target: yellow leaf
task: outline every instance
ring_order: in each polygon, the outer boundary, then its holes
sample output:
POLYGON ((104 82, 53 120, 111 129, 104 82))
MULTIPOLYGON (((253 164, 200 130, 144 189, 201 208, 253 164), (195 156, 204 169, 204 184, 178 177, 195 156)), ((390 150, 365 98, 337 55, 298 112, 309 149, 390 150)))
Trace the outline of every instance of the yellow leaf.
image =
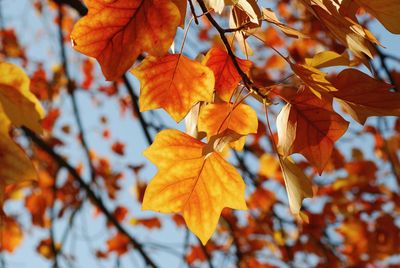
POLYGON ((309 198, 313 197, 312 185, 310 180, 305 175, 301 169, 289 158, 285 158, 280 161, 282 171, 288 195, 289 205, 291 212, 296 215, 300 213, 302 202, 304 198, 309 198))
POLYGON ((121 77, 123 73, 131 67, 139 55, 144 51, 154 56, 161 56, 167 53, 169 48, 172 43, 178 26, 181 22, 181 16, 180 11, 173 1, 169 0, 121 0, 109 1, 87 0, 85 2, 88 7, 88 14, 76 23, 71 34, 71 38, 75 49, 80 52, 88 56, 96 58, 100 63, 103 73, 108 80, 115 80, 121 77))
POLYGON ((141 86, 139 102, 141 112, 153 109, 162 108, 167 111, 176 122, 180 122, 195 104, 200 101, 211 101, 214 89, 215 82, 213 72, 207 67, 180 54, 172 54, 159 58, 148 56, 141 64, 134 68, 131 72, 140 80, 141 86))
POLYGON ((25 126, 38 133, 42 133, 42 128, 39 121, 44 117, 44 111, 38 100, 36 98, 29 90, 30 80, 23 70, 13 64, 4 62, 0 62, 0 102, 4 112, 15 126, 19 127, 21 126, 25 126))
POLYGON ((256 113, 253 108, 249 106, 244 104, 240 104, 235 107, 233 103, 218 103, 214 104, 210 104, 206 106, 201 108, 198 125, 198 130, 206 132, 208 137, 216 135, 223 132, 228 129, 233 131, 241 135, 247 135, 251 133, 257 133, 258 121, 256 113))
POLYGON ((157 166, 159 170, 146 189, 142 209, 157 211, 165 213, 182 213, 185 220, 190 230, 199 237, 203 244, 207 242, 216 228, 221 211, 225 207, 237 209, 247 209, 245 201, 245 184, 236 169, 227 162, 216 152, 204 154, 207 144, 201 142, 184 133, 174 130, 164 130, 157 135, 154 142, 143 154, 157 166))
POLYGON ((37 179, 37 174, 29 158, 25 154, 21 148, 11 139, 9 135, 9 131, 11 123, 5 114, 0 110, 0 160, 1 164, 0 175, 0 201, 2 204, 4 195, 4 190, 7 185, 14 184, 23 181, 29 181, 37 179))
POLYGON ((320 92, 324 93, 333 91, 337 91, 337 90, 326 78, 326 74, 315 68, 311 66, 304 65, 291 63, 290 66, 293 71, 304 83, 307 86, 312 90, 312 92, 318 96, 320 96, 320 92))
POLYGON ((260 166, 259 170, 259 174, 268 178, 270 178, 275 177, 279 166, 279 162, 275 157, 270 154, 266 153, 264 153, 259 160, 260 166))
POLYGON ((317 54, 312 58, 306 58, 305 61, 307 65, 316 68, 322 68, 334 66, 349 66, 351 63, 349 58, 346 52, 342 53, 344 54, 339 54, 333 51, 325 51, 317 54))

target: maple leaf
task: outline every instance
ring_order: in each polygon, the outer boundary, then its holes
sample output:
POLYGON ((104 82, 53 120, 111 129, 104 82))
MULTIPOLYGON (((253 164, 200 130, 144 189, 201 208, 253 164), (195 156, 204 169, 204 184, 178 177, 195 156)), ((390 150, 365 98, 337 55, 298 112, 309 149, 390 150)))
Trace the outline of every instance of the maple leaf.
POLYGON ((216 103, 214 104, 210 104, 206 106, 201 109, 198 124, 198 130, 201 131, 206 132, 208 137, 210 137, 222 133, 226 130, 231 130, 241 135, 247 135, 251 133, 257 133, 258 123, 257 115, 253 108, 249 106, 244 104, 240 104, 236 106, 231 103, 216 103))
POLYGON ((339 90, 330 93, 339 100, 346 110, 355 120, 363 125, 369 116, 387 116, 391 115, 396 116, 400 116, 400 93, 389 91, 393 86, 382 81, 373 78, 362 72, 355 69, 345 69, 338 76, 332 79, 332 84, 339 90))
POLYGON ((193 105, 200 101, 211 101, 215 82, 213 73, 209 68, 180 54, 171 54, 160 58, 153 57, 149 56, 139 65, 130 72, 140 80, 141 86, 139 102, 140 110, 143 112, 151 109, 162 108, 167 111, 176 122, 181 121, 189 111, 193 105))
POLYGON ((172 43, 178 26, 181 22, 181 16, 180 11, 173 1, 167 0, 121 0, 109 1, 87 0, 85 2, 88 7, 88 14, 76 23, 71 34, 71 38, 75 49, 80 52, 88 56, 96 58, 100 63, 103 73, 108 80, 115 80, 121 77, 123 73, 131 67, 139 55, 145 51, 154 56, 161 56, 167 53, 169 48, 172 43))
POLYGON ((277 118, 277 127, 279 140, 278 145, 279 149, 285 157, 296 152, 303 154, 317 170, 321 173, 325 166, 328 162, 335 142, 345 133, 348 127, 348 123, 340 115, 333 111, 332 104, 332 98, 326 97, 318 98, 306 90, 301 92, 282 109, 277 118))
POLYGON ((221 211, 225 207, 237 209, 247 209, 244 197, 245 185, 241 177, 234 167, 227 162, 216 152, 205 154, 208 145, 178 130, 163 130, 156 137, 154 142, 143 154, 157 166, 159 170, 146 189, 142 209, 151 210, 167 213, 181 212, 190 230, 199 237, 203 244, 207 242, 216 228, 221 211))
POLYGON ((313 197, 312 185, 310 179, 306 177, 302 170, 289 158, 280 159, 280 163, 285 183, 288 196, 289 206, 292 213, 296 215, 300 215, 301 211, 302 202, 304 198, 309 198, 313 197))
POLYGON ((9 130, 11 125, 10 121, 4 113, 0 109, 0 159, 2 167, 0 171, 0 203, 3 203, 4 190, 6 186, 12 184, 23 181, 31 181, 36 179, 37 177, 36 171, 33 166, 29 158, 25 154, 21 148, 10 138, 9 134, 9 130))
POLYGON ((2 112, 4 112, 16 127, 25 126, 33 130, 38 133, 42 133, 42 128, 39 121, 44 117, 44 111, 38 100, 36 98, 29 90, 29 86, 30 82, 29 78, 22 69, 13 64, 4 62, 0 62, 0 103, 2 107, 2 112))
MULTIPOLYGON (((233 93, 241 80, 241 77, 238 72, 232 60, 226 51, 220 48, 215 47, 215 48, 210 49, 203 61, 203 63, 211 69, 214 73, 215 79, 215 89, 218 96, 223 100, 229 102, 233 93)), ((237 58, 237 62, 244 73, 248 74, 252 63, 251 61, 237 58)))

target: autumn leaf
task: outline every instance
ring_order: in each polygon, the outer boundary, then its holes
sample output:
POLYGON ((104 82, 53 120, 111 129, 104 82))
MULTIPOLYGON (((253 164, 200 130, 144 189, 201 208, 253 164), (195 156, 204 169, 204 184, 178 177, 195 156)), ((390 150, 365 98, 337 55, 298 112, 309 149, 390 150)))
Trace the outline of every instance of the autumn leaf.
POLYGON ((324 93, 338 90, 326 79, 326 74, 315 68, 311 66, 304 65, 291 63, 290 66, 294 73, 303 81, 306 86, 310 88, 312 92, 318 96, 320 96, 320 93, 324 93))
POLYGON ((211 70, 205 66, 180 54, 172 54, 159 58, 148 56, 141 64, 134 68, 131 72, 140 80, 141 86, 139 102, 141 112, 153 109, 162 108, 167 111, 176 122, 181 121, 189 111, 193 105, 200 101, 211 101, 214 88, 214 76, 211 70))
POLYGON ((258 173, 262 176, 269 178, 275 177, 277 172, 279 169, 279 162, 275 157, 270 154, 264 153, 259 159, 260 168, 258 173))
POLYGON ((239 1, 240 0, 204 0, 204 2, 209 9, 213 9, 216 12, 220 14, 221 14, 223 10, 226 5, 233 5, 239 1))
POLYGON ((354 1, 363 7, 366 11, 370 13, 375 17, 383 24, 386 29, 395 34, 400 34, 400 25, 399 21, 400 15, 400 1, 396 0, 383 0, 379 1, 373 0, 356 0, 354 1))
MULTIPOLYGON (((203 61, 203 63, 207 66, 213 71, 215 78, 215 89, 218 96, 224 101, 229 102, 234 91, 238 85, 241 80, 241 77, 238 72, 231 58, 226 51, 220 48, 215 47, 215 48, 210 49, 203 61)), ((237 62, 244 73, 248 74, 252 63, 251 61, 242 59, 236 58, 237 62)))
POLYGON ((338 114, 332 109, 332 99, 328 97, 318 98, 308 91, 302 91, 282 109, 277 118, 277 127, 279 140, 278 147, 285 157, 296 152, 303 154, 317 170, 321 173, 328 162, 333 149, 334 144, 346 131, 348 127, 348 123, 338 114))
POLYGON ((301 208, 303 199, 313 197, 312 185, 310 179, 306 177, 302 170, 289 158, 280 159, 280 163, 285 183, 288 196, 289 205, 290 209, 293 214, 297 215, 301 212, 301 208))
POLYGON ((0 226, 0 234, 2 238, 2 241, 0 245, 0 250, 2 251, 6 251, 12 253, 16 250, 15 249, 19 247, 23 240, 24 234, 22 229, 18 222, 14 219, 3 214, 1 220, 2 220, 2 224, 0 226))
POLYGON ((37 173, 30 160, 25 154, 21 148, 11 139, 9 135, 9 131, 11 124, 9 120, 4 113, 0 109, 0 153, 1 151, 0 158, 1 165, 0 174, 0 203, 3 203, 4 190, 6 186, 12 184, 17 183, 23 181, 31 181, 37 179, 37 173))
POLYGON ((349 57, 346 52, 339 54, 333 51, 322 51, 324 52, 317 53, 314 57, 305 59, 306 65, 316 68, 322 68, 334 66, 350 66, 351 63, 349 57))
POLYGON ((29 90, 29 86, 30 82, 29 78, 22 69, 13 64, 4 62, 0 62, 0 103, 2 107, 2 113, 3 111, 16 127, 25 126, 33 130, 38 133, 42 133, 42 128, 39 121, 44 117, 44 111, 41 105, 34 95, 29 90))
POLYGON ((71 38, 73 42, 74 49, 88 56, 96 58, 100 63, 104 76, 109 80, 115 80, 121 77, 123 73, 131 67, 141 52, 147 52, 151 55, 156 56, 161 56, 167 53, 169 48, 172 43, 178 26, 181 22, 181 16, 179 8, 170 0, 119 0, 109 1, 87 0, 85 2, 88 7, 88 14, 77 22, 71 34, 71 38))
POLYGON ((356 22, 348 18, 341 16, 339 12, 340 6, 332 0, 300 0, 314 16, 319 19, 324 26, 328 29, 332 36, 338 40, 343 45, 349 48, 357 57, 362 58, 366 55, 371 59, 374 51, 372 43, 380 44, 375 37, 366 29, 356 22))
POLYGON ((178 8, 180 13, 181 19, 180 24, 179 26, 183 28, 184 28, 186 15, 187 7, 187 0, 171 0, 178 8))
POLYGON ((332 79, 332 84, 339 90, 335 92, 330 93, 339 100, 343 104, 345 109, 355 120, 363 125, 369 116, 400 116, 400 93, 389 91, 393 86, 379 80, 373 78, 362 72, 355 69, 345 69, 338 76, 332 79))
POLYGON ((148 186, 144 197, 142 209, 151 210, 167 213, 182 213, 185 220, 190 230, 199 237, 203 244, 207 242, 216 228, 221 211, 225 207, 237 209, 247 209, 244 197, 245 185, 239 173, 216 152, 205 154, 207 144, 176 130, 164 130, 157 135, 154 142, 143 154, 160 169, 148 186))
POLYGON ((280 21, 279 20, 276 15, 271 9, 265 8, 263 9, 262 10, 262 19, 277 26, 283 33, 290 37, 301 38, 306 38, 307 36, 299 31, 285 24, 280 21))
POLYGON ((115 252, 118 256, 122 256, 123 255, 128 251, 129 247, 130 244, 128 243, 130 242, 129 237, 128 237, 124 234, 120 232, 117 232, 111 239, 107 240, 107 244, 108 252, 115 252))
POLYGON ((258 122, 257 115, 253 108, 245 104, 240 104, 236 106, 231 103, 216 103, 207 105, 201 109, 199 119, 198 126, 198 130, 201 131, 206 132, 208 137, 216 135, 223 132, 228 129, 233 131, 241 135, 246 135, 257 132, 258 122))

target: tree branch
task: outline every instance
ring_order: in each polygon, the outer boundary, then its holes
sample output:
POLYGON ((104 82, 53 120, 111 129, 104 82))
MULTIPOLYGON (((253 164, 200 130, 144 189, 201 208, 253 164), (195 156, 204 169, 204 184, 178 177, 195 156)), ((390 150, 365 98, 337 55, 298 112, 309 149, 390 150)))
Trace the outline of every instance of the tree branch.
POLYGON ((94 204, 97 205, 101 212, 104 214, 108 221, 112 223, 116 229, 127 237, 132 245, 136 248, 145 261, 147 265, 154 268, 158 267, 144 250, 142 244, 140 243, 128 233, 128 232, 113 215, 107 208, 102 200, 90 187, 83 179, 75 169, 58 154, 43 140, 28 128, 24 127, 22 129, 26 136, 28 136, 33 142, 35 144, 53 158, 58 165, 67 169, 68 171, 79 184, 81 188, 85 191, 87 195, 94 204))

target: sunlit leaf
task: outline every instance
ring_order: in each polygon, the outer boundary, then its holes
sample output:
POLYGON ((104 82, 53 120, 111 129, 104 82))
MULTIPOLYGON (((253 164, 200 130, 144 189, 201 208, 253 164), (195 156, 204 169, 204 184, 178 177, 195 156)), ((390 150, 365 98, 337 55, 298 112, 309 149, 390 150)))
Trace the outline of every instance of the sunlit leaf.
POLYGON ((199 101, 211 101, 212 96, 214 89, 214 76, 211 70, 205 66, 180 54, 172 54, 160 58, 152 57, 148 57, 138 66, 131 71, 141 82, 141 88, 139 102, 140 110, 145 111, 153 109, 162 108, 168 112, 174 120, 178 122, 182 120, 192 107, 199 101))
POLYGON ((181 212, 190 230, 199 237, 203 244, 207 242, 216 228, 221 211, 225 207, 240 209, 247 209, 244 197, 245 185, 239 173, 216 152, 204 154, 207 145, 177 130, 164 130, 159 133, 151 147, 144 152, 145 156, 159 168, 158 172, 147 187, 143 202, 142 210, 152 210, 167 213, 174 213, 181 212))
POLYGON ((318 98, 308 91, 303 91, 286 105, 279 114, 277 120, 277 127, 279 140, 278 147, 285 157, 296 152, 303 154, 317 170, 321 173, 325 166, 328 162, 335 142, 345 133, 348 127, 348 123, 340 115, 333 111, 331 98, 318 98))
POLYGON ((283 175, 285 183, 288 196, 289 204, 290 209, 293 214, 299 214, 301 209, 303 198, 309 198, 313 197, 312 185, 310 179, 306 177, 302 170, 289 158, 285 158, 280 160, 283 175))
POLYGON ((313 93, 319 96, 321 92, 324 93, 338 90, 326 79, 326 74, 315 68, 314 67, 300 64, 292 64, 290 65, 293 71, 304 83, 307 86, 311 89, 313 93))
POLYGON ((88 14, 76 23, 71 34, 72 41, 75 49, 80 52, 88 56, 96 58, 100 63, 103 73, 108 80, 115 80, 121 77, 123 73, 131 67, 139 55, 144 51, 156 56, 161 56, 167 53, 168 49, 172 43, 178 26, 181 22, 181 16, 180 11, 173 1, 169 0, 122 0, 108 1, 86 0, 85 2, 89 10, 88 14))
POLYGON ((349 57, 346 53, 340 54, 337 53, 333 51, 325 51, 317 54, 314 57, 305 59, 306 64, 315 68, 321 68, 335 66, 348 66, 350 65, 350 61, 349 57))
MULTIPOLYGON (((203 61, 203 63, 207 66, 214 72, 215 80, 215 86, 216 92, 221 99, 228 102, 241 79, 241 77, 238 72, 231 58, 226 51, 220 48, 212 48, 207 54, 203 61)), ((244 73, 248 74, 252 63, 251 61, 237 58, 238 65, 244 73)))
POLYGON ((210 104, 202 108, 200 113, 198 127, 199 131, 206 132, 208 137, 210 137, 223 132, 228 129, 236 132, 241 135, 246 135, 257 132, 258 121, 256 113, 253 108, 249 106, 244 104, 240 104, 235 107, 235 105, 230 103, 218 103, 214 104, 210 104))
POLYGON ((42 133, 42 128, 39 121, 44 117, 44 111, 41 105, 34 95, 29 90, 29 86, 30 80, 23 70, 13 64, 4 62, 0 62, 0 103, 3 108, 3 110, 14 125, 18 127, 25 126, 33 130, 38 133, 42 133))

